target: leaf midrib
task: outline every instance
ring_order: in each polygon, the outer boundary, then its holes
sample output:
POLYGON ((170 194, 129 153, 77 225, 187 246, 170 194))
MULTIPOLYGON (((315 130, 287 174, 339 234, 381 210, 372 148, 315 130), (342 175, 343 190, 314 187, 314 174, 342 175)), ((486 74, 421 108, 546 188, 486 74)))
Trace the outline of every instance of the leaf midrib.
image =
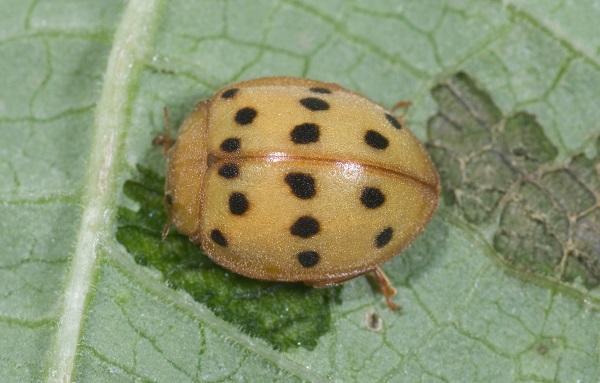
MULTIPOLYGON (((95 135, 89 165, 86 191, 83 201, 83 216, 77 237, 76 251, 73 256, 64 299, 64 305, 56 337, 56 343, 51 359, 48 381, 70 381, 81 325, 83 321, 86 301, 96 262, 97 247, 103 238, 97 235, 107 237, 110 232, 113 211, 111 198, 114 194, 114 170, 124 136, 122 132, 126 131, 128 110, 132 101, 127 99, 126 94, 136 85, 135 67, 145 55, 137 56, 127 49, 119 52, 119 48, 125 48, 129 42, 126 31, 139 26, 137 33, 146 32, 148 27, 152 28, 157 22, 139 23, 145 19, 135 12, 143 8, 156 10, 147 14, 145 20, 152 19, 159 14, 160 0, 147 1, 133 0, 128 6, 120 25, 110 57, 101 98, 96 111, 96 119, 94 125, 95 135), (122 72, 111 71, 111 65, 114 60, 123 60, 127 58, 118 54, 132 55, 131 66, 124 66, 122 72), (109 91, 111 80, 115 81, 113 90, 118 94, 124 94, 123 102, 115 108, 116 95, 109 91), (78 312, 70 312, 68 307, 73 297, 77 297, 78 312), (78 331, 67 333, 65 329, 70 323, 67 319, 73 319, 78 331), (85 285, 85 292, 74 288, 75 295, 69 296, 72 287, 78 288, 77 280, 85 285), (103 125, 102 115, 120 123, 109 125, 103 125), (65 375, 59 375, 57 367, 69 361, 64 370, 65 375), (60 350, 68 351, 63 362, 60 350), (118 81, 120 76, 125 77, 126 81, 122 83, 118 81), (113 144, 105 149, 104 143, 113 144), (110 213, 103 216, 104 211, 110 213)), ((148 49, 152 47, 154 33, 148 33, 133 43, 148 49)), ((186 306, 199 306, 186 304, 186 306)))
POLYGON ((113 47, 109 57, 101 95, 95 114, 94 133, 87 173, 85 192, 82 203, 83 211, 65 290, 54 346, 51 350, 47 379, 48 382, 71 382, 86 303, 95 266, 98 246, 109 233, 114 211, 111 207, 115 188, 114 177, 116 162, 125 135, 120 133, 126 130, 128 114, 130 110, 129 90, 136 84, 139 63, 143 61, 153 45, 155 28, 160 7, 160 0, 132 0, 126 8, 115 36, 113 47))
MULTIPOLYGON (((98 263, 97 255, 105 245, 121 254, 114 246, 111 236, 115 209, 115 169, 122 154, 132 106, 131 90, 137 87, 139 70, 144 64, 154 45, 154 39, 163 4, 163 0, 132 0, 124 12, 118 27, 104 76, 102 92, 95 112, 94 133, 83 199, 82 218, 77 235, 77 240, 68 275, 54 345, 50 352, 47 382, 72 382, 75 366, 75 359, 80 346, 81 329, 84 321, 86 305, 91 296, 90 289, 98 263)), ((199 316, 217 330, 227 334, 248 351, 256 353, 280 368, 303 380, 320 381, 323 379, 267 346, 260 347, 255 340, 242 334, 232 326, 220 320, 204 310, 199 311, 204 314, 199 316)), ((154 282, 141 280, 147 286, 154 282)))

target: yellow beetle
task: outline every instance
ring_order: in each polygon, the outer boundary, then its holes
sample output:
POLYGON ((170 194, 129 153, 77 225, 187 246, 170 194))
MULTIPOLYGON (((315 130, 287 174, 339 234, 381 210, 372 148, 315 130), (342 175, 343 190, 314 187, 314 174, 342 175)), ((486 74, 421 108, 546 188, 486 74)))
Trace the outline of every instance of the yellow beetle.
POLYGON ((176 142, 164 137, 160 140, 168 154, 168 169, 165 198, 170 217, 167 227, 171 224, 201 247, 217 264, 247 277, 273 281, 299 281, 318 287, 335 284, 368 272, 374 273, 391 308, 398 307, 390 300, 396 292, 378 266, 404 249, 423 229, 437 207, 440 190, 439 176, 423 146, 401 122, 377 104, 336 84, 289 77, 270 77, 236 83, 220 90, 211 98, 201 102, 182 124, 176 142))

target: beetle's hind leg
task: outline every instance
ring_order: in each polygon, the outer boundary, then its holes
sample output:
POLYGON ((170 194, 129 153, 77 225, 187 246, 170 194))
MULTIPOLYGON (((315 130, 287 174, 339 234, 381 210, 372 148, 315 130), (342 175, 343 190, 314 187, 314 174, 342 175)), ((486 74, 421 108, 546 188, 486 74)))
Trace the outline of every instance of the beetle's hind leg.
POLYGON ((396 304, 392 299, 397 293, 396 287, 395 289, 389 279, 383 271, 380 266, 376 266, 371 275, 373 276, 386 300, 388 307, 392 310, 397 310, 401 308, 400 305, 396 304))
MULTIPOLYGON (((393 302, 392 298, 397 294, 397 290, 393 286, 390 280, 379 266, 377 266, 367 274, 370 276, 378 286, 385 298, 388 306, 391 310, 397 310, 402 307, 394 302, 393 302)), ((341 277, 337 279, 332 279, 316 281, 304 281, 305 284, 312 287, 319 288, 333 286, 356 277, 355 275, 349 277, 347 276, 341 277)))
POLYGON ((167 107, 163 107, 163 132, 154 137, 152 143, 157 146, 162 146, 163 154, 166 158, 169 150, 173 145, 175 141, 172 137, 172 133, 170 125, 169 116, 169 112, 167 107))

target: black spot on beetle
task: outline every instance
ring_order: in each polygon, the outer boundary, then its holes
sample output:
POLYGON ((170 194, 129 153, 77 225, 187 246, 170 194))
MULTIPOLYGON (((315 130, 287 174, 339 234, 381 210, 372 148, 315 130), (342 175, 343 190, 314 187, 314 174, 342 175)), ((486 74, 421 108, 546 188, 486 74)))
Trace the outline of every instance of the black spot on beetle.
POLYGON ((320 255, 315 251, 303 251, 299 253, 298 252, 297 257, 299 262, 303 267, 308 268, 315 266, 319 261, 320 259, 320 255))
POLYGON ((304 123, 294 127, 290 134, 292 141, 297 144, 305 144, 317 142, 319 139, 320 133, 318 125, 313 123, 304 123))
POLYGON ((308 199, 312 198, 316 194, 315 181, 311 175, 304 173, 296 172, 286 174, 285 181, 290 187, 295 196, 301 199, 308 199))
POLYGON ((241 143, 241 142, 240 138, 234 137, 230 138, 228 138, 223 141, 220 146, 221 150, 225 152, 234 152, 240 149, 241 143))
POLYGON ((240 125, 246 125, 251 124, 257 115, 257 111, 253 108, 249 107, 245 107, 237 111, 235 117, 235 121, 240 125))
POLYGON ((382 150, 388 147, 389 143, 388 139, 379 133, 373 130, 368 130, 365 135, 364 138, 365 142, 370 146, 374 148, 382 150))
POLYGON ((227 247, 228 243, 227 239, 225 237, 221 231, 217 229, 213 229, 211 232, 211 238, 214 242, 223 247, 227 247))
POLYGON ((291 226, 290 231, 292 235, 298 236, 302 238, 308 238, 313 236, 320 231, 320 225, 318 221, 314 218, 310 216, 303 216, 298 218, 295 223, 291 226))
POLYGON ((239 89, 237 88, 232 88, 227 90, 222 93, 221 97, 225 99, 230 99, 232 98, 238 93, 239 89))
POLYGON ((330 89, 322 87, 311 87, 309 90, 312 92, 322 94, 329 94, 333 92, 330 89))
POLYGON ((393 230, 391 227, 387 227, 378 234, 377 235, 375 239, 375 245, 377 248, 381 248, 385 246, 391 241, 393 234, 393 230))
POLYGON ((362 192, 360 199, 362 204, 366 207, 370 209, 374 209, 380 207, 385 201, 385 196, 381 190, 377 188, 371 187, 365 187, 362 192))
POLYGON ((395 128, 400 130, 402 127, 401 123, 393 116, 391 114, 385 113, 385 116, 389 123, 395 128))
POLYGON ((242 215, 248 210, 249 206, 249 202, 247 198, 243 193, 238 192, 234 192, 230 194, 229 201, 229 208, 231 213, 237 215, 242 215))
POLYGON ((221 176, 228 179, 234 178, 238 176, 239 174, 239 167, 237 164, 233 163, 226 163, 219 168, 218 173, 221 176))
POLYGON ((303 106, 312 111, 319 111, 328 110, 330 106, 327 102, 319 98, 312 97, 308 97, 300 100, 300 102, 303 106))

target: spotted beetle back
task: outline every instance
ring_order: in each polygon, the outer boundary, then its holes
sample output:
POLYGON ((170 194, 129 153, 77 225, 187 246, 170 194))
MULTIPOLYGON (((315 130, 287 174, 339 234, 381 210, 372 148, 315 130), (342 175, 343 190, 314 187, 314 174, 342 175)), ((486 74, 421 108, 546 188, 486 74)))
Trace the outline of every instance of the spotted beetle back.
POLYGON ((215 262, 237 273, 259 279, 285 281, 300 281, 315 285, 325 285, 342 281, 371 270, 401 251, 421 232, 437 207, 440 189, 438 175, 422 145, 398 119, 377 104, 336 84, 286 77, 271 77, 242 82, 228 86, 197 106, 183 124, 178 137, 168 156, 167 193, 171 219, 177 229, 203 248, 215 262))

